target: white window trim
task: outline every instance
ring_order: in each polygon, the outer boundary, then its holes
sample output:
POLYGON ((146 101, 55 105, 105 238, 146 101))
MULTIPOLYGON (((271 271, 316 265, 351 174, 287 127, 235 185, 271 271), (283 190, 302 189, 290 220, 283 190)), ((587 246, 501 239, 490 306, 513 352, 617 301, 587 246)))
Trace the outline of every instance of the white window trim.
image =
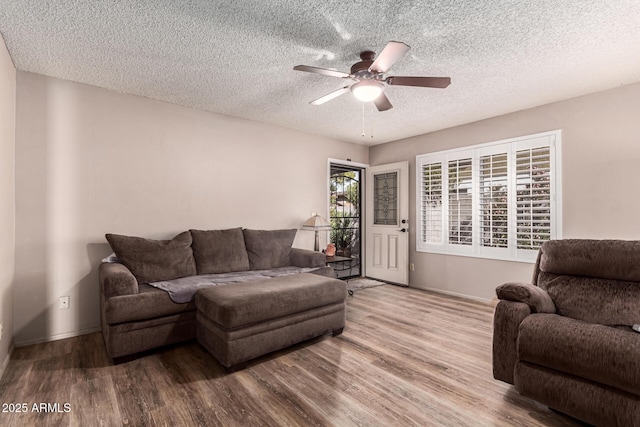
POLYGON ((548 145, 550 149, 551 213, 551 239, 562 239, 562 215, 561 130, 540 133, 448 150, 425 154, 416 156, 416 251, 441 254, 465 256, 531 263, 535 262, 538 250, 529 250, 517 249, 516 240, 516 224, 513 220, 515 207, 513 203, 516 197, 513 193, 515 182, 515 174, 509 173, 508 177, 509 219, 509 243, 507 249, 480 246, 480 229, 479 224, 480 200, 479 158, 484 155, 507 152, 510 164, 516 152, 524 149, 548 145), (464 158, 472 157, 473 216, 472 223, 473 234, 471 246, 448 244, 448 208, 447 169, 449 160, 464 158), (440 244, 422 242, 422 165, 438 162, 442 162, 442 235, 440 244), (541 143, 542 139, 547 139, 548 143, 541 143))

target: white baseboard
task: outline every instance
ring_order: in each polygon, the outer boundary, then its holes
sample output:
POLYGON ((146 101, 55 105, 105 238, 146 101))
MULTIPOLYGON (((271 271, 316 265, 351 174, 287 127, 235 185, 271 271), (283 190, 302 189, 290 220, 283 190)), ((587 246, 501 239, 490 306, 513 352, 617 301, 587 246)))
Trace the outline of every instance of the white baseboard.
POLYGON ((15 347, 20 347, 54 341, 78 336, 92 333, 100 331, 102 327, 95 327, 88 329, 59 334, 51 335, 47 337, 30 340, 22 341, 15 341, 15 347))
POLYGON ((448 291, 436 288, 424 287, 420 287, 413 285, 409 286, 413 288, 429 291, 436 293, 447 295, 461 298, 491 304, 493 301, 493 299, 488 299, 465 294, 448 291))

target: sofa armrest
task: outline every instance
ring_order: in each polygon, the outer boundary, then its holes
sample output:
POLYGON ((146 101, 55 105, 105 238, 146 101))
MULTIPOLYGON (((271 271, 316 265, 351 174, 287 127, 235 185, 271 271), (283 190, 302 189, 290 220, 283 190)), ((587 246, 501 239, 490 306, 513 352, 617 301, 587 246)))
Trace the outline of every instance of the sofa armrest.
POLYGON ((106 299, 115 296, 133 294, 139 293, 138 283, 137 280, 131 271, 127 267, 120 263, 102 263, 99 268, 99 277, 100 287, 106 299))
POLYGON ((554 302, 546 291, 532 284, 513 282, 508 282, 496 288, 497 297, 501 300, 520 302, 528 305, 532 313, 549 313, 553 314, 557 311, 554 302))
POLYGON ((524 319, 532 313, 527 303, 500 300, 495 309, 493 325, 492 362, 494 378, 506 382, 510 384, 514 384, 514 371, 517 360, 517 341, 519 330, 519 326, 524 319))
POLYGON ((326 256, 324 253, 313 251, 296 248, 292 248, 290 253, 291 265, 298 267, 321 267, 326 265, 326 256))
POLYGON ((319 267, 319 268, 310 272, 312 274, 314 274, 332 278, 336 278, 336 274, 332 267, 328 266, 322 266, 324 267, 319 267))

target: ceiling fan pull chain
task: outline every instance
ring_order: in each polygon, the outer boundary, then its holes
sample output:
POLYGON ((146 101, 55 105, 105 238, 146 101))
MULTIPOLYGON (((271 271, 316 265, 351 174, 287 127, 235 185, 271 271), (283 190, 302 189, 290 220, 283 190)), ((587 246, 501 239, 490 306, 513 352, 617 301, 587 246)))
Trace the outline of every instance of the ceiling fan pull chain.
MULTIPOLYGON (((370 138, 373 139, 374 135, 373 137, 373 132, 374 120, 371 120, 370 131, 370 138)), ((372 113, 371 113, 373 110, 371 107, 370 111, 370 115, 372 115, 372 113)))
POLYGON ((365 136, 365 103, 362 103, 362 137, 364 140, 365 136))

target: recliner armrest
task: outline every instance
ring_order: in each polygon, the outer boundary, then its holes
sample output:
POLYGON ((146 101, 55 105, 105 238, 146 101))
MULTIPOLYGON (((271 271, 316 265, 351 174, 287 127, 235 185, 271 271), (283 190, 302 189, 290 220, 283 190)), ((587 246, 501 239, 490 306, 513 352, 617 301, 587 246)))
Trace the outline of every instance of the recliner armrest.
POLYGON ((514 385, 514 370, 518 359, 517 354, 517 343, 520 325, 527 316, 534 313, 556 313, 556 307, 548 293, 544 290, 531 284, 514 282, 509 282, 496 287, 496 294, 500 300, 495 308, 493 334, 493 358, 492 362, 494 378, 514 385))
POLYGON ((296 248, 292 248, 290 253, 291 265, 298 267, 321 267, 326 265, 326 256, 324 253, 302 249, 296 248))
POLYGON ((514 371, 517 361, 517 342, 520 325, 525 318, 531 314, 531 309, 524 303, 504 300, 500 300, 495 309, 493 323, 492 354, 492 358, 493 374, 494 378, 506 382, 510 384, 514 384, 514 371))
POLYGON ((532 313, 556 313, 556 308, 554 302, 546 291, 534 285, 525 283, 513 282, 509 282, 495 288, 497 296, 500 300, 504 300, 523 303, 528 305, 532 313))
POLYGON ((115 296, 133 294, 137 294, 139 289, 137 280, 133 274, 127 267, 120 263, 102 263, 99 268, 99 277, 100 287, 106 299, 115 296))

